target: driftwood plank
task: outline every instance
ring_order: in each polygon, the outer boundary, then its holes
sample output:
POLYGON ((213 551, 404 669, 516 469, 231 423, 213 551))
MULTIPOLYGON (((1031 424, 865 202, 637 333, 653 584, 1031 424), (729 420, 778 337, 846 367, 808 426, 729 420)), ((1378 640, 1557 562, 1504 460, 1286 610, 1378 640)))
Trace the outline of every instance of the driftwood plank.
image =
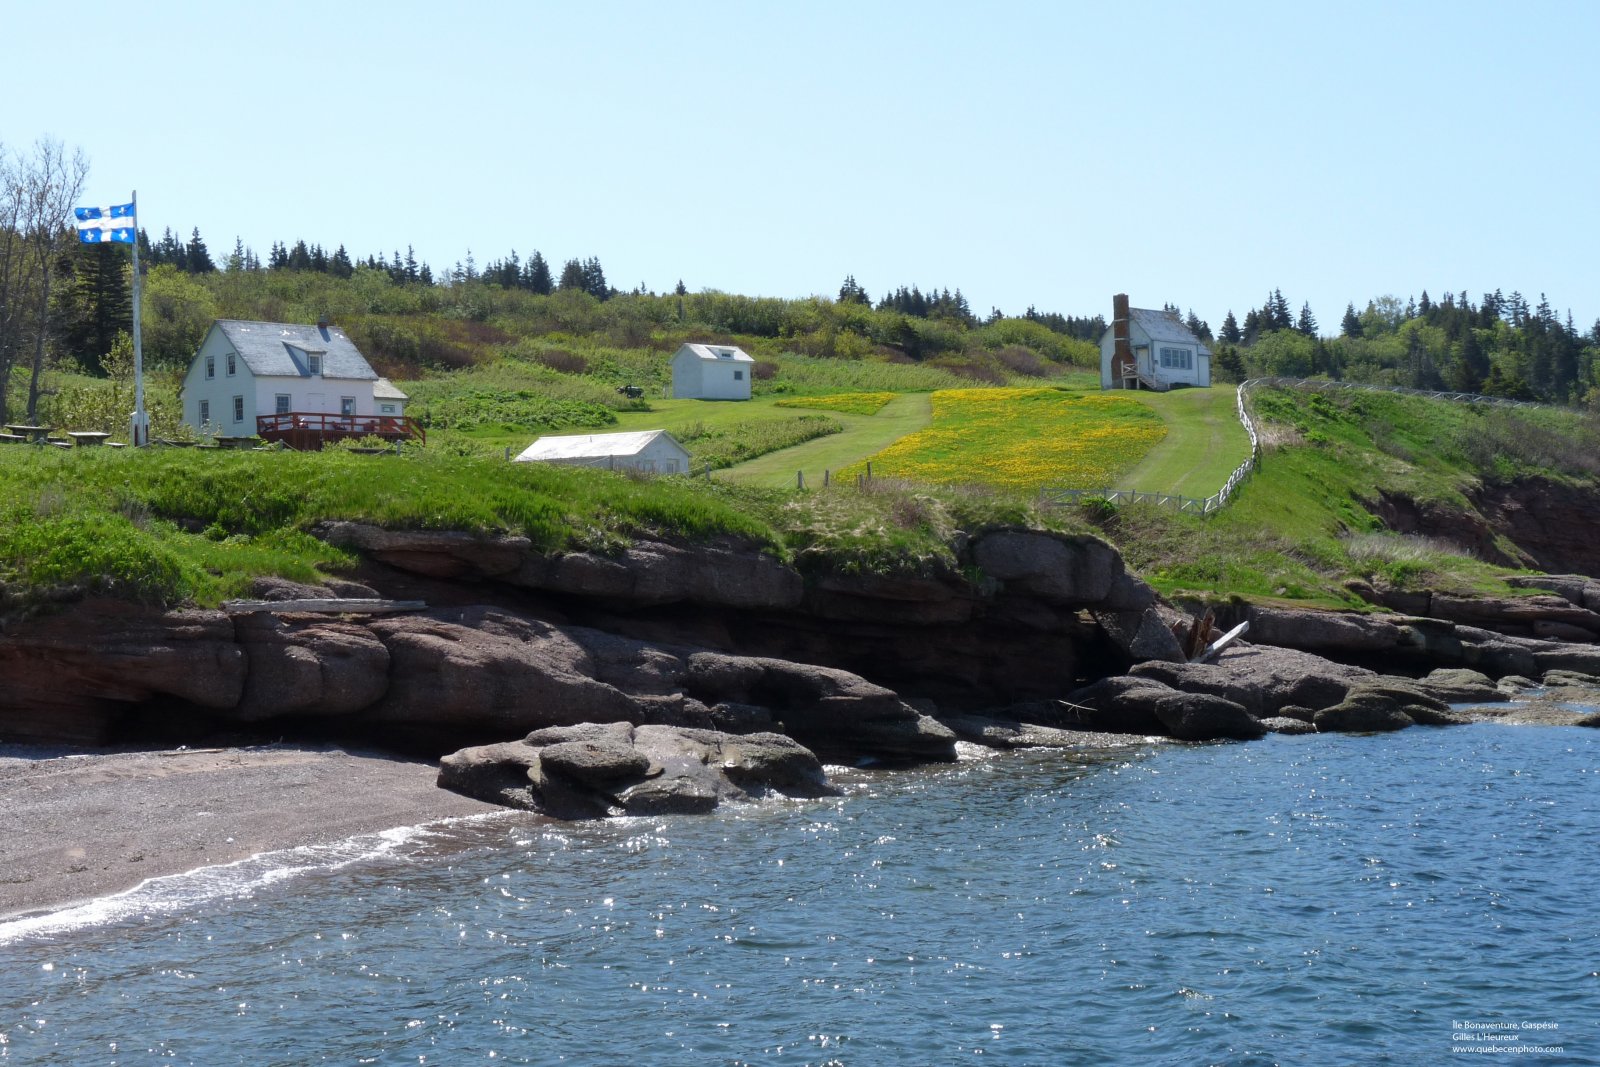
POLYGON ((328 598, 267 601, 263 600, 236 600, 224 602, 222 609, 229 614, 241 614, 259 612, 288 613, 349 613, 372 614, 424 610, 427 604, 421 600, 396 600, 365 598, 328 598))

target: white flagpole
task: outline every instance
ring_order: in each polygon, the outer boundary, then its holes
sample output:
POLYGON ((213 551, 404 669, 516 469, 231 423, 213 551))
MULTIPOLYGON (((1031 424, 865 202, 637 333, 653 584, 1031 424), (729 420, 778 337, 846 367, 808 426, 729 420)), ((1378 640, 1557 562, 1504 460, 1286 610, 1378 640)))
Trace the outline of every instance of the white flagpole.
POLYGON ((130 430, 131 444, 136 447, 148 446, 149 429, 148 418, 145 410, 142 367, 141 306, 141 283, 138 250, 138 225, 137 194, 135 189, 133 196, 134 215, 133 270, 133 330, 135 397, 135 409, 132 414, 130 430))

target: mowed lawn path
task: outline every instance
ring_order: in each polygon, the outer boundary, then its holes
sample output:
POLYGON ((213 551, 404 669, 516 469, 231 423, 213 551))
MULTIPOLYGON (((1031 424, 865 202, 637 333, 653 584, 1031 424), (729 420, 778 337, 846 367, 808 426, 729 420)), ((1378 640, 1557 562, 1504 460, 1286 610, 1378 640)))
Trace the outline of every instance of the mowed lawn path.
POLYGON ((1157 393, 1142 390, 1123 393, 1146 404, 1163 416, 1168 434, 1113 488, 1206 497, 1218 492, 1236 468, 1250 456, 1249 437, 1236 416, 1236 391, 1228 385, 1157 393))
POLYGON ((834 471, 869 458, 901 437, 925 428, 932 420, 930 393, 906 393, 896 396, 871 417, 834 411, 811 412, 807 409, 778 409, 790 414, 814 413, 825 414, 844 425, 844 431, 762 456, 714 473, 714 477, 731 481, 770 486, 795 486, 798 472, 803 472, 807 486, 821 486, 825 471, 834 471))

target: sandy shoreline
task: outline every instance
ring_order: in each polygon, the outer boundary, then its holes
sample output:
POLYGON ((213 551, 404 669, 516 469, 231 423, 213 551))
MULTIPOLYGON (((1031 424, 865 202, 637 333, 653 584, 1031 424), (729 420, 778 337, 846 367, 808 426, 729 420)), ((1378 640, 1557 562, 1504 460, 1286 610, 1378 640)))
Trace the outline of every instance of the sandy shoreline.
POLYGON ((50 910, 132 888, 146 879, 239 860, 260 852, 342 840, 353 835, 503 809, 437 788, 435 765, 330 747, 270 746, 266 747, 70 753, 68 749, 0 744, 0 809, 7 825, 0 839, 0 919, 50 910))

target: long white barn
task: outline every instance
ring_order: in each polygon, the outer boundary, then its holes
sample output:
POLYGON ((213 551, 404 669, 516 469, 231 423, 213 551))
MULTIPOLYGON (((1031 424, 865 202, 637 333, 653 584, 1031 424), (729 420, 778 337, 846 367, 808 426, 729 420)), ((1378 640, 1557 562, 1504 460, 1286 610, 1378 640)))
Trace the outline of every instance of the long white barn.
POLYGON ((514 458, 513 462, 538 462, 655 474, 681 474, 689 472, 690 454, 665 429, 600 434, 543 436, 514 458))

